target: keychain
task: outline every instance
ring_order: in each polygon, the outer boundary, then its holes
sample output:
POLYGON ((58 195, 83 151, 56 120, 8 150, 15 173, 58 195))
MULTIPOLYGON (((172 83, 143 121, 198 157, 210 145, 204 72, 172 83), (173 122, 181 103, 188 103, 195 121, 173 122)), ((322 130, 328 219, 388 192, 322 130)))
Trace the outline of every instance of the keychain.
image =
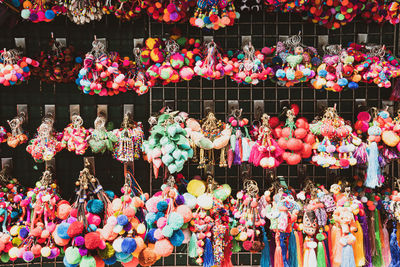
POLYGON ((99 115, 94 122, 95 129, 91 129, 91 133, 89 137, 88 143, 93 153, 97 154, 98 153, 102 153, 102 154, 107 151, 113 152, 114 148, 113 149, 114 143, 118 141, 118 139, 115 134, 111 131, 107 131, 105 127, 106 122, 106 118, 104 116, 100 115, 99 115))
POLYGON ((90 132, 81 125, 83 125, 83 121, 80 115, 73 115, 71 118, 71 123, 64 129, 63 136, 62 140, 61 140, 63 147, 67 147, 68 151, 73 152, 74 150, 77 155, 83 155, 88 147, 87 139, 89 138, 90 132))
POLYGON ((7 121, 11 129, 11 135, 9 135, 7 139, 7 143, 10 147, 14 148, 21 144, 25 143, 29 140, 26 134, 25 135, 22 126, 25 121, 25 113, 21 112, 19 115, 10 121, 7 121))

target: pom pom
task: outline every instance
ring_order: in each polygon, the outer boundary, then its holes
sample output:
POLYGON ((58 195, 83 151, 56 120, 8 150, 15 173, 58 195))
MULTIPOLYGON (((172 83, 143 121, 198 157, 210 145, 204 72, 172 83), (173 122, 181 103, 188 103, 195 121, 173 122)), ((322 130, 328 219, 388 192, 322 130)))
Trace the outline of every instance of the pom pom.
POLYGON ((173 235, 173 231, 174 231, 170 225, 165 226, 162 230, 162 233, 164 236, 169 238, 170 237, 173 235))
POLYGON ((165 201, 161 201, 157 203, 157 210, 161 212, 162 212, 166 211, 168 207, 168 203, 165 201))
POLYGON ((96 259, 95 261, 94 257, 90 256, 85 256, 81 258, 80 266, 91 267, 96 267, 96 259))
POLYGON ((47 10, 45 13, 45 15, 46 19, 51 20, 53 20, 55 18, 55 14, 54 11, 50 10, 47 10))
POLYGON ((75 237, 74 241, 76 246, 83 246, 85 241, 84 237, 80 236, 76 236, 78 237, 75 237))
MULTIPOLYGON (((67 232, 67 236, 72 238, 77 236, 83 233, 84 227, 83 222, 78 221, 74 221, 76 222, 71 223, 68 228, 67 232)), ((62 238, 64 237, 59 236, 62 238)), ((59 232, 59 227, 58 230, 59 232)), ((64 239, 66 239, 65 237, 64 239)))
POLYGON ((146 218, 145 219, 148 224, 151 225, 156 221, 156 214, 152 212, 148 212, 150 213, 146 214, 146 218))
POLYGON ((124 253, 130 254, 134 252, 135 251, 137 247, 135 239, 131 238, 125 238, 122 243, 121 246, 121 251, 124 253))
POLYGON ((147 234, 146 237, 147 241, 151 243, 154 243, 158 240, 154 237, 154 233, 156 229, 150 229, 147 234))
POLYGON ((180 229, 176 231, 175 231, 171 238, 170 239, 171 244, 176 247, 181 246, 185 238, 185 237, 182 230, 180 229))
MULTIPOLYGON (((154 249, 147 247, 140 252, 138 259, 141 266, 152 266, 157 260, 157 254, 154 249)), ((174 247, 171 244, 172 248, 174 247)))
POLYGON ((183 205, 185 203, 185 199, 182 195, 178 195, 175 201, 177 205, 183 205))
POLYGON ((65 257, 66 261, 70 264, 79 264, 80 260, 81 260, 81 256, 77 247, 68 247, 65 251, 65 257))
POLYGON ((115 252, 114 246, 109 243, 106 243, 106 245, 104 249, 100 250, 98 250, 98 255, 103 259, 108 259, 114 256, 115 252))
POLYGON ((98 232, 89 232, 91 233, 87 233, 84 238, 85 240, 85 247, 90 250, 92 250, 98 248, 101 242, 100 235, 98 232))
POLYGON ((179 207, 178 205, 176 212, 182 216, 184 221, 184 223, 188 223, 192 218, 192 212, 190 208, 186 205, 180 205, 179 207))
POLYGON ((177 230, 181 228, 182 227, 184 223, 184 219, 183 218, 180 214, 176 212, 173 212, 169 214, 168 219, 168 224, 173 230, 177 230))
POLYGON ((89 224, 95 225, 96 227, 99 226, 102 220, 101 220, 100 216, 91 213, 87 215, 87 219, 89 224))
POLYGON ((112 265, 116 263, 116 257, 115 255, 110 258, 108 259, 103 259, 104 263, 108 265, 112 265))
POLYGON ((61 219, 62 220, 63 220, 67 219, 70 214, 72 208, 71 207, 69 204, 61 204, 63 205, 59 205, 57 209, 57 217, 61 219))
POLYGON ((156 254, 162 257, 167 257, 172 254, 174 248, 170 241, 167 239, 163 239, 161 240, 160 240, 155 243, 154 250, 156 254))
POLYGON ((167 218, 163 217, 161 219, 160 217, 157 221, 157 227, 159 228, 163 228, 167 223, 167 218))
POLYGON ((91 199, 93 200, 89 200, 87 204, 87 211, 91 213, 98 214, 102 213, 104 209, 104 204, 101 200, 97 199, 91 199))
POLYGON ((125 215, 120 215, 117 217, 117 221, 119 225, 125 226, 129 221, 128 222, 128 217, 125 215))
POLYGON ((71 237, 68 234, 68 229, 70 225, 69 223, 65 223, 65 222, 58 225, 57 230, 57 234, 60 238, 64 239, 68 239, 71 237))
POLYGON ((34 258, 34 254, 30 251, 25 251, 23 254, 23 260, 26 262, 31 262, 34 258))
POLYGON ((24 239, 28 236, 29 232, 30 231, 26 228, 21 228, 19 232, 19 236, 23 239, 24 239))

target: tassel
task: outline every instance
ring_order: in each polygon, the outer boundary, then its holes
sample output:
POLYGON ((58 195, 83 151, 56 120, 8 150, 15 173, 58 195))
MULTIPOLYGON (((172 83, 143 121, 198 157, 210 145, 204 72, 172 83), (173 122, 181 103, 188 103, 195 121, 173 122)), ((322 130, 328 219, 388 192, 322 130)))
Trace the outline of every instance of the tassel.
POLYGON ((280 238, 280 243, 282 251, 282 258, 284 267, 289 267, 288 257, 287 254, 288 252, 286 244, 286 238, 287 234, 285 233, 281 233, 280 238))
POLYGON ((190 238, 188 249, 188 255, 190 258, 194 258, 198 257, 198 250, 197 243, 198 241, 195 233, 192 233, 191 240, 190 238))
POLYGON ((376 249, 376 255, 373 257, 372 262, 374 267, 379 267, 383 266, 382 252, 381 249, 382 249, 381 244, 381 240, 379 230, 379 218, 377 209, 375 209, 374 212, 374 221, 375 231, 376 249))
POLYGON ((232 238, 229 234, 229 230, 227 230, 224 237, 225 244, 227 244, 224 250, 224 258, 221 264, 221 267, 233 267, 232 260, 231 262, 232 252, 232 244, 231 240, 232 238))
POLYGON ((241 164, 240 147, 240 140, 242 139, 237 139, 236 142, 234 153, 234 157, 233 164, 235 165, 239 165, 241 164))
POLYGON ((312 267, 316 267, 318 266, 317 262, 317 258, 315 252, 316 242, 315 242, 311 239, 308 236, 304 244, 304 251, 303 266, 312 267))
POLYGON ((238 242, 234 239, 232 241, 232 252, 235 253, 240 252, 241 250, 241 248, 238 242))
POLYGON ((356 224, 357 230, 354 234, 356 241, 353 245, 354 256, 355 260, 356 266, 364 266, 365 264, 364 248, 363 231, 359 221, 356 221, 356 224))
POLYGON ((274 267, 284 267, 284 265, 282 255, 282 249, 280 243, 280 234, 279 232, 275 234, 275 241, 276 245, 274 257, 274 267))
POLYGON ((335 225, 334 225, 331 230, 331 236, 332 248, 330 256, 331 256, 331 262, 332 266, 340 266, 341 262, 342 254, 342 246, 340 243, 341 233, 341 229, 335 225))
POLYGON ((249 142, 251 141, 247 138, 243 138, 242 143, 242 162, 247 162, 249 160, 250 154, 250 150, 251 150, 249 142))
POLYGON ((342 256, 341 263, 340 267, 352 267, 356 266, 355 260, 354 259, 354 255, 352 246, 348 244, 346 244, 343 248, 342 252, 342 256))
POLYGON ((327 264, 326 266, 329 267, 331 267, 331 264, 329 254, 329 249, 328 238, 326 238, 323 242, 323 244, 325 252, 325 260, 327 264))
POLYGON ((366 266, 372 266, 371 263, 372 261, 371 256, 370 243, 370 239, 368 233, 368 226, 367 217, 365 216, 360 216, 358 217, 362 228, 363 236, 364 253, 365 257, 366 266))
POLYGON ((323 242, 325 238, 324 234, 321 232, 319 233, 318 233, 316 237, 319 242, 318 241, 317 252, 317 266, 320 267, 325 267, 327 266, 326 262, 326 258, 324 245, 323 242))
POLYGON ((295 238, 294 230, 292 230, 289 237, 289 243, 288 247, 289 253, 289 265, 292 266, 298 266, 297 253, 296 236, 295 238))
POLYGON ((299 267, 303 267, 303 237, 302 232, 298 231, 296 231, 296 237, 297 249, 298 265, 299 267))
POLYGON ((390 266, 393 267, 399 267, 400 265, 400 249, 397 238, 397 230, 395 225, 394 224, 393 229, 390 238, 390 246, 391 258, 392 258, 390 266))
POLYGON ((256 143, 252 146, 248 160, 248 162, 254 165, 255 166, 259 166, 259 165, 255 160, 258 156, 259 151, 258 149, 259 145, 256 143))
POLYGON ((387 267, 390 265, 391 261, 390 247, 389 240, 389 234, 387 229, 386 226, 386 224, 382 230, 383 234, 383 238, 384 248, 383 252, 384 266, 387 267))
MULTIPOLYGON (((270 255, 269 244, 267 236, 264 228, 262 228, 263 234, 263 239, 264 247, 262 251, 260 263, 260 267, 270 267, 270 255)), ((294 264, 293 266, 295 266, 294 264)))
POLYGON ((379 185, 379 181, 381 173, 379 162, 379 158, 378 160, 379 154, 378 147, 376 142, 371 142, 367 150, 368 150, 368 165, 366 175, 366 179, 364 183, 365 186, 373 189, 379 185))
POLYGON ((220 156, 220 161, 219 166, 222 167, 226 167, 227 165, 225 156, 225 152, 226 148, 225 147, 221 149, 220 156))
POLYGON ((214 261, 214 256, 212 246, 212 244, 209 238, 206 238, 205 243, 205 247, 203 257, 203 266, 206 267, 211 267, 215 264, 214 261))
POLYGON ((231 134, 230 139, 230 147, 234 153, 235 150, 236 142, 236 136, 235 134, 231 134))
POLYGON ((229 147, 228 154, 228 167, 231 168, 233 162, 234 154, 233 150, 230 148, 229 147))

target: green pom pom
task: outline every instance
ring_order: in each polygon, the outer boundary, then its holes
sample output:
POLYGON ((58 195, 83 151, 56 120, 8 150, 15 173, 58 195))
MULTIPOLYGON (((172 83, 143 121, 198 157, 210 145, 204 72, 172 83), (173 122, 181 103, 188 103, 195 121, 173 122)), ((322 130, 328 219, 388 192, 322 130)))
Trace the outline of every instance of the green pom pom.
POLYGON ((94 257, 90 256, 84 256, 81 261, 80 266, 91 267, 96 267, 96 259, 95 261, 94 257))
POLYGON ((103 259, 108 259, 112 257, 115 253, 115 251, 113 247, 110 243, 106 243, 106 248, 103 250, 98 250, 98 255, 103 259))
POLYGON ((247 83, 251 83, 252 80, 251 77, 247 76, 245 79, 246 84, 247 83))
POLYGON ((1 260, 3 263, 7 263, 8 262, 10 258, 8 253, 4 254, 1 255, 1 260))
POLYGON ((81 260, 81 256, 77 247, 68 247, 65 251, 65 255, 66 259, 69 264, 78 264, 81 260))

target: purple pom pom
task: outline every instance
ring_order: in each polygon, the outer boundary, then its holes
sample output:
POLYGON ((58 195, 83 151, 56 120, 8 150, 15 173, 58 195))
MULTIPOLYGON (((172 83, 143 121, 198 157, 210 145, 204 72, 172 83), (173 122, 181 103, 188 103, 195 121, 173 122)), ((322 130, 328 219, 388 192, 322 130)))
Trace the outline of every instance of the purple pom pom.
POLYGON ((34 258, 34 254, 30 251, 25 251, 23 254, 23 258, 25 262, 31 262, 34 258))
POLYGON ((32 21, 37 21, 38 19, 38 15, 35 13, 31 13, 29 19, 32 21))
POLYGON ((80 236, 76 236, 74 240, 75 240, 75 245, 78 246, 82 246, 84 243, 84 237, 80 236))
POLYGON ((178 19, 178 13, 176 12, 174 12, 170 14, 170 20, 175 21, 178 19))
POLYGON ((127 232, 131 230, 132 228, 132 224, 130 223, 126 223, 128 224, 124 225, 123 229, 127 232))
POLYGON ((78 220, 74 217, 71 217, 67 219, 67 223, 71 224, 76 221, 78 220))
POLYGON ((175 201, 177 205, 183 205, 185 202, 185 200, 183 196, 182 195, 178 195, 175 201))
POLYGON ((85 248, 79 248, 79 252, 81 256, 86 256, 88 254, 88 250, 85 248))

